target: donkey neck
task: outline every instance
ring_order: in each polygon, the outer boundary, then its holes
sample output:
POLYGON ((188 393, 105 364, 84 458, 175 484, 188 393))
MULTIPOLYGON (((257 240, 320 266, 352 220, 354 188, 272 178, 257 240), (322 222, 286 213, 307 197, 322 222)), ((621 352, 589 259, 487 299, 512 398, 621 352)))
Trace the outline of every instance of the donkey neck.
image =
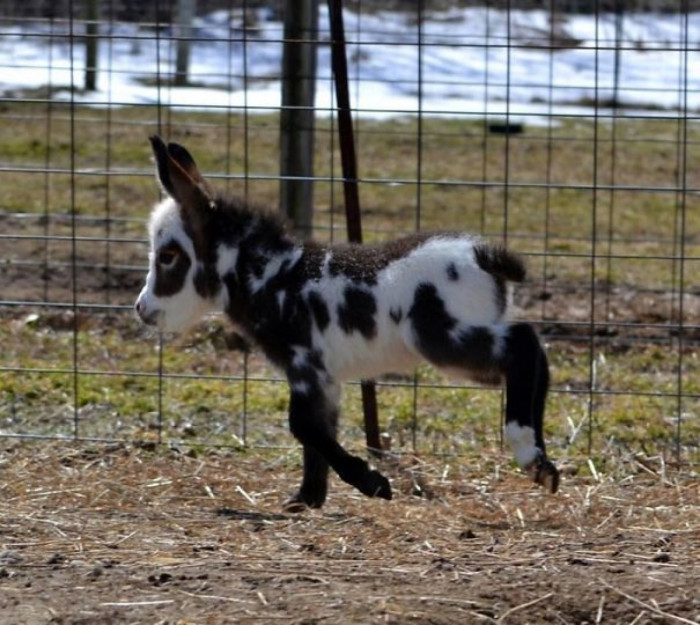
POLYGON ((238 261, 236 271, 238 278, 248 289, 252 293, 259 291, 268 281, 276 276, 279 272, 288 270, 291 266, 297 262, 301 254, 301 246, 288 234, 273 216, 264 215, 253 215, 246 227, 238 244, 238 261))
POLYGON ((223 299, 224 311, 241 332, 256 343, 260 343, 259 326, 267 322, 270 315, 279 315, 280 301, 278 291, 286 288, 291 273, 297 274, 299 269, 297 265, 304 254, 303 246, 287 233, 280 219, 276 216, 238 206, 229 205, 223 217, 220 229, 215 235, 218 240, 217 271, 225 289, 223 299))

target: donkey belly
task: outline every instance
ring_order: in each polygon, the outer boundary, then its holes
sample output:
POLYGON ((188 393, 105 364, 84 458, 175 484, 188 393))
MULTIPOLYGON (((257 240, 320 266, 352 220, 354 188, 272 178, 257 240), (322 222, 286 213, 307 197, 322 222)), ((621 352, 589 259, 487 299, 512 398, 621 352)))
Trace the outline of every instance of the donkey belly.
POLYGON ((408 348, 401 335, 398 331, 392 331, 389 335, 385 334, 371 338, 367 338, 356 332, 349 334, 333 331, 325 337, 324 346, 326 368, 331 376, 338 381, 353 379, 370 379, 386 373, 402 373, 414 369, 420 360, 416 353, 408 348))

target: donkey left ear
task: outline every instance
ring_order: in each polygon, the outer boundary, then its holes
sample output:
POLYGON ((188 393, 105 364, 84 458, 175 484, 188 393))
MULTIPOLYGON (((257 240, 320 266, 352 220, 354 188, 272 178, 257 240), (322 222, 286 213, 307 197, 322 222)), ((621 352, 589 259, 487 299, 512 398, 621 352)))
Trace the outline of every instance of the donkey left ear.
POLYGON ((170 178, 170 160, 165 143, 158 135, 152 135, 149 139, 151 144, 152 150, 156 163, 156 174, 159 182, 162 188, 167 194, 175 199, 175 191, 170 178))
POLYGON ((195 209, 214 206, 213 193, 200 172, 192 156, 183 146, 175 143, 170 143, 166 146, 159 136, 153 135, 150 139, 157 166, 157 172, 158 178, 165 192, 178 202, 184 210, 195 209))

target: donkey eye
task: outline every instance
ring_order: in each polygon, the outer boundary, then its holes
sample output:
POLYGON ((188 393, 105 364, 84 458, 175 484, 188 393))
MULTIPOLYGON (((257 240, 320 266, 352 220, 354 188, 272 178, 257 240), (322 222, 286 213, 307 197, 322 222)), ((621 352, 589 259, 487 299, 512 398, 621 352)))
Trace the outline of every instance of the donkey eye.
POLYGON ((158 252, 157 259, 158 264, 166 268, 172 266, 178 258, 179 254, 178 250, 171 248, 165 248, 158 252))

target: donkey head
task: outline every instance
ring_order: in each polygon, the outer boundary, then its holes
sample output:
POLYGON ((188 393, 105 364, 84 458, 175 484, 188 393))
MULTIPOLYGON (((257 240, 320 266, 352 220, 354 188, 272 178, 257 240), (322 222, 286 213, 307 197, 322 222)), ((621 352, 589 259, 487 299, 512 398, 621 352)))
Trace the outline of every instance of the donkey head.
POLYGON ((217 208, 212 193, 197 167, 193 158, 185 148, 175 143, 166 144, 156 135, 150 139, 156 163, 157 178, 168 197, 155 207, 150 218, 149 231, 151 250, 149 256, 149 270, 145 284, 135 304, 136 312, 144 323, 157 326, 161 331, 181 331, 195 323, 201 316, 215 308, 220 285, 216 271, 216 251, 210 240, 211 220, 217 208))

